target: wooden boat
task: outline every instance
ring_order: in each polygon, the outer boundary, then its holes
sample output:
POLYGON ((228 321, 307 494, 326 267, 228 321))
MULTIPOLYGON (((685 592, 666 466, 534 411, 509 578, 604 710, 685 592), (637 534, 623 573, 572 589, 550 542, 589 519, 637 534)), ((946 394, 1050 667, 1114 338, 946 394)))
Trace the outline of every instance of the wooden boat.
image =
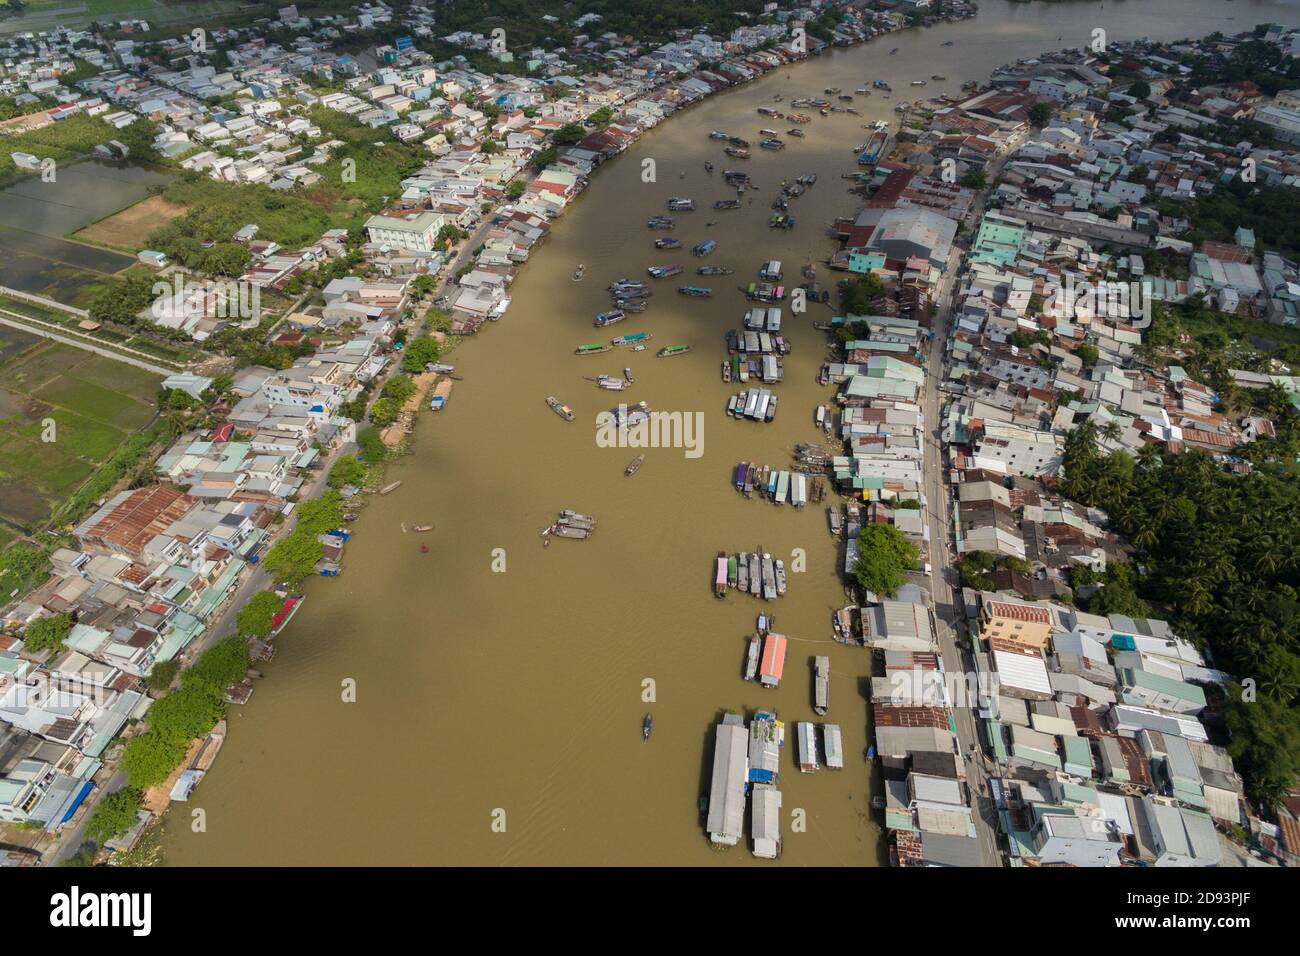
POLYGON ((715 561, 715 576, 714 589, 715 597, 720 599, 725 597, 727 585, 727 554, 723 551, 718 551, 715 561))
POLYGON ((760 635, 755 635, 750 638, 744 676, 744 680, 749 681, 755 680, 758 672, 761 642, 760 635))
POLYGON ((702 266, 697 268, 697 274, 703 276, 711 276, 718 275, 722 276, 734 274, 734 270, 730 268, 718 266, 702 266))
POLYGON ((573 281, 581 281, 585 275, 585 265, 580 263, 572 275, 573 281))
POLYGON ((418 533, 429 532, 433 530, 434 526, 431 524, 421 524, 413 526, 412 531, 418 533))
POLYGON ((653 719, 651 714, 647 713, 644 717, 642 727, 643 741, 647 741, 652 733, 653 719))
POLYGON ((629 463, 625 469, 625 476, 633 476, 640 468, 645 460, 645 454, 640 454, 629 463))
POLYGON ((679 294, 691 297, 707 298, 712 296, 712 289, 708 287, 688 286, 678 287, 679 294))
POLYGON ((575 418, 574 412, 569 406, 562 403, 554 396, 547 396, 546 403, 555 413, 569 422, 573 422, 575 418))
POLYGON ((602 327, 622 321, 626 318, 626 312, 620 308, 614 310, 600 313, 596 316, 593 324, 597 327, 602 327))
POLYGON ((390 483, 381 488, 379 492, 380 495, 386 495, 397 489, 403 483, 399 480, 390 483))
POLYGON ((612 350, 612 345, 605 343, 591 343, 582 345, 575 349, 575 354, 582 355, 596 354, 606 352, 612 350))
POLYGON ((657 357, 670 357, 684 354, 690 351, 690 346, 685 344, 677 344, 664 347, 657 352, 657 357))
POLYGON ((814 661, 814 710, 819 715, 825 715, 829 707, 829 673, 830 665, 828 656, 815 656, 814 661))

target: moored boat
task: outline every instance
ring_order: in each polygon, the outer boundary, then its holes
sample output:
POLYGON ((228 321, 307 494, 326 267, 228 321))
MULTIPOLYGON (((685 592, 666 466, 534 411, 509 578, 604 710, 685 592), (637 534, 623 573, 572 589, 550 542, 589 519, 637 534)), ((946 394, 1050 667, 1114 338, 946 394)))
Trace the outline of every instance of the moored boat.
POLYGON ((761 639, 759 635, 754 635, 749 641, 744 677, 745 681, 752 681, 756 679, 758 673, 761 639))

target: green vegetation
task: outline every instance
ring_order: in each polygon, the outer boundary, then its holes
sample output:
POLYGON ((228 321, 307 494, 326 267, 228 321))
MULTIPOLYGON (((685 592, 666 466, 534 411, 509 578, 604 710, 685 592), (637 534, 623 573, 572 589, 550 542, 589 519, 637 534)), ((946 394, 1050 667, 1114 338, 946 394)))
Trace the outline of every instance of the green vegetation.
POLYGON ((309 533, 301 529, 297 529, 276 542, 262 561, 271 573, 291 584, 297 584, 310 575, 323 556, 323 547, 314 534, 309 533))
POLYGON ((72 626, 72 619, 69 613, 65 612, 52 616, 38 619, 28 624, 23 633, 23 638, 26 650, 30 652, 37 652, 45 650, 60 652, 72 626))
POLYGON ((919 559, 919 551, 907 538, 905 534, 893 525, 872 524, 864 528, 858 536, 859 555, 854 571, 858 583, 864 588, 882 596, 891 595, 906 582, 905 572, 915 568, 919 559))
POLYGON ((17 542, 6 550, 0 553, 0 599, 6 598, 12 593, 25 593, 40 584, 48 574, 50 566, 49 558, 45 551, 25 542, 17 542))
POLYGON ((328 487, 321 497, 302 502, 299 506, 297 528, 313 534, 321 534, 339 527, 343 519, 342 497, 338 491, 328 487))
POLYGON ((872 304, 884 291, 883 283, 875 273, 869 273, 864 276, 843 281, 840 287, 840 300, 841 308, 847 316, 859 316, 872 314, 872 304))
POLYGON ((174 659, 156 662, 151 669, 145 680, 146 687, 150 690, 156 692, 163 692, 169 689, 180 669, 180 660, 174 659))
POLYGON ((1255 233, 1256 240, 1266 248, 1293 258, 1300 256, 1300 195, 1291 187, 1244 183, 1236 176, 1230 182, 1219 186, 1212 192, 1198 196, 1189 202, 1161 199, 1154 204, 1163 212, 1191 220, 1193 229, 1185 238, 1198 244, 1205 240, 1231 242, 1238 226, 1250 229, 1255 233))
POLYGON ((408 373, 416 373, 423 372, 428 364, 437 363, 441 353, 441 347, 436 339, 431 336, 423 336, 407 343, 403 348, 402 369, 408 373))
POLYGON ((274 626, 274 617, 280 610, 284 603, 278 595, 269 591, 262 591, 255 595, 236 615, 236 625, 239 635, 263 639, 269 636, 274 626))
POLYGON ((17 168, 10 155, 13 151, 32 153, 40 159, 53 159, 59 167, 92 154, 94 147, 112 140, 120 141, 129 148, 132 159, 156 163, 163 161, 153 148, 154 124, 139 120, 120 130, 97 118, 78 113, 41 128, 6 136, 4 149, 0 151, 0 186, 31 173, 17 168))
POLYGON ((1300 447, 1300 419, 1287 410, 1277 421, 1278 438, 1248 445, 1257 468, 1249 475, 1230 474, 1199 450, 1164 456, 1157 445, 1146 445, 1136 460, 1117 452, 1103 458, 1095 443, 1102 430, 1089 420, 1067 437, 1061 491, 1069 497, 1108 510, 1113 527, 1135 546, 1134 564, 1110 567, 1099 595, 1102 607, 1138 608, 1138 600, 1170 619, 1175 631, 1207 650, 1216 666, 1251 681, 1259 696, 1253 703, 1236 692, 1228 706, 1229 726, 1235 728, 1231 748, 1251 796, 1271 806, 1296 782, 1300 758, 1300 538, 1300 480, 1290 468, 1300 447))
POLYGON ((379 429, 371 425, 359 428, 357 434, 357 443, 361 451, 361 457, 365 463, 372 466, 382 463, 387 457, 387 447, 383 442, 379 429))
POLYGON ((403 403, 391 397, 381 397, 370 409, 370 420, 379 427, 386 427, 394 423, 399 417, 403 403))
POLYGON ((570 145, 575 144, 586 137, 586 130, 581 125, 574 123, 569 123, 562 126, 552 134, 552 139, 555 144, 560 145, 570 145))
MULTIPOLYGON (((137 453, 151 445, 155 428, 170 427, 148 424, 155 415, 158 376, 64 344, 40 341, 8 361, 0 347, 0 479, 6 490, 0 497, 0 515, 19 528, 35 530, 76 517, 141 462, 137 453)), ((7 583, 14 578, 0 567, 0 583, 7 583)))
POLYGON ((359 461, 356 456, 346 455, 338 458, 332 467, 327 478, 327 483, 330 488, 340 488, 345 485, 359 485, 365 480, 367 473, 367 467, 359 461))
POLYGON ((130 787, 142 791, 163 782, 181 763, 192 739, 207 734, 224 713, 224 696, 226 687, 242 678, 249 665, 247 645, 242 638, 231 635, 204 651, 192 667, 182 675, 182 686, 155 702, 148 715, 149 730, 129 740, 122 756, 122 768, 127 774, 130 787))
POLYGON ((992 552, 978 550, 967 552, 957 566, 961 587, 985 591, 994 590, 994 582, 988 573, 995 569, 996 557, 992 552))
POLYGON ((139 790, 128 787, 124 787, 102 798, 92 812, 87 822, 85 831, 86 837, 100 844, 105 843, 128 832, 137 825, 136 812, 140 807, 141 794, 139 790))

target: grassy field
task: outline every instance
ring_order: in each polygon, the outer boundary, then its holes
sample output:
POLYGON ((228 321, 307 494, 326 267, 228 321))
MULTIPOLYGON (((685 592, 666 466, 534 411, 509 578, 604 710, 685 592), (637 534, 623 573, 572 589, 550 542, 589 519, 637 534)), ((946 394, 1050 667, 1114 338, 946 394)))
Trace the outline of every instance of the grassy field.
POLYGON ((186 210, 185 206, 171 203, 160 196, 152 196, 113 215, 92 224, 74 233, 73 238, 91 241, 129 252, 133 254, 147 247, 146 241, 150 233, 160 226, 182 215, 186 210))
POLYGON ((6 491, 0 498, 0 518, 18 527, 36 528, 134 433, 144 428, 154 417, 159 378, 151 373, 68 346, 43 340, 0 326, 0 479, 6 491))

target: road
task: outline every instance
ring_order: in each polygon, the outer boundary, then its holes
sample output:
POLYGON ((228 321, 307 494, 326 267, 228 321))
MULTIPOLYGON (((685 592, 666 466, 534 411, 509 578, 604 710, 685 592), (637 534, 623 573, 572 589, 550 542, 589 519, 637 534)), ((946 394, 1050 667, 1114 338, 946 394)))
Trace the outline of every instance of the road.
MULTIPOLYGON (((952 293, 957 280, 957 270, 988 193, 988 187, 975 195, 967 238, 955 241, 935 299, 934 334, 927 363, 925 414, 926 429, 924 467, 930 535, 931 591, 937 637, 954 698, 976 685, 972 645, 963 638, 965 612, 960 602, 951 536, 950 500, 952 491, 944 461, 941 384, 946 378, 945 350, 952 320, 952 293), (964 679, 957 681, 950 679, 957 673, 964 679)), ((1002 866, 1002 858, 998 843, 998 819, 988 782, 988 764, 978 734, 971 704, 978 705, 978 700, 953 699, 952 711, 958 739, 959 757, 963 762, 974 808, 976 833, 984 866, 1002 866)), ((987 172, 987 183, 994 184, 1006 158, 1017 148, 1021 140, 1017 138, 987 172)))
POLYGON ((38 320, 0 309, 0 324, 9 326, 18 330, 91 352, 98 355, 138 367, 166 378, 177 373, 177 369, 160 366, 141 358, 137 358, 109 348, 96 346, 75 336, 54 332, 50 327, 38 320))

